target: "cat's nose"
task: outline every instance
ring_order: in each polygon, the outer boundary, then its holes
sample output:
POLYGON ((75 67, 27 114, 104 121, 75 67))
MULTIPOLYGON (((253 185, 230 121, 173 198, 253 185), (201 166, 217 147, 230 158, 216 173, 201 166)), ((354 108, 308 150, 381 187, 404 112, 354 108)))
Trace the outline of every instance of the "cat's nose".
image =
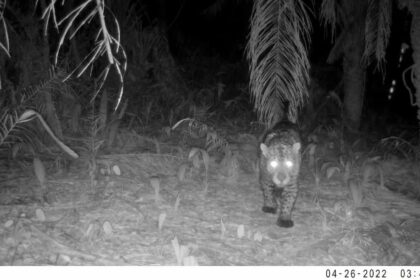
POLYGON ((284 185, 290 182, 290 178, 287 174, 282 172, 279 172, 274 175, 273 182, 278 185, 284 185))

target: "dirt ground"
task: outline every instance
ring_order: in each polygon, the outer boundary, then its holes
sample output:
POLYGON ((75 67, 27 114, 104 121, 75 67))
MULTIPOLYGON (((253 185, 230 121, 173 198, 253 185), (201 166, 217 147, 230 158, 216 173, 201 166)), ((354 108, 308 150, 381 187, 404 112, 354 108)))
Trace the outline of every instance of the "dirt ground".
POLYGON ((95 161, 97 174, 90 174, 92 161, 82 158, 74 162, 67 168, 57 168, 56 162, 44 160, 47 179, 42 188, 34 174, 32 162, 2 162, 0 170, 0 265, 137 265, 145 266, 166 265, 219 265, 223 266, 264 265, 420 265, 420 202, 388 190, 376 181, 363 189, 363 199, 359 207, 355 207, 348 188, 339 176, 321 177, 316 181, 305 159, 301 173, 301 187, 293 214, 294 227, 287 229, 276 226, 276 216, 261 212, 262 194, 258 186, 257 176, 254 165, 238 161, 233 174, 225 163, 210 158, 207 166, 201 162, 188 160, 188 149, 170 153, 138 153, 99 155, 95 161))

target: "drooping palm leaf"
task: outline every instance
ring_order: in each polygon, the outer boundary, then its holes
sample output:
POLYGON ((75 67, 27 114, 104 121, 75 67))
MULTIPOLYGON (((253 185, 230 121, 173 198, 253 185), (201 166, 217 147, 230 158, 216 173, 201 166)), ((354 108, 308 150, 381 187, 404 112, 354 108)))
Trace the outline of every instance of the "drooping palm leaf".
POLYGON ((247 48, 247 57, 250 63, 250 88, 252 97, 254 101, 254 108, 257 112, 260 120, 265 122, 270 126, 281 118, 283 111, 283 101, 289 101, 290 105, 289 119, 296 120, 298 108, 302 106, 307 95, 307 86, 309 79, 309 63, 307 53, 307 47, 309 43, 309 33, 311 29, 310 20, 306 8, 302 0, 255 0, 251 20, 251 27, 249 40, 247 48))
POLYGON ((106 55, 108 63, 97 77, 97 87, 95 90, 95 98, 104 84, 112 67, 114 68, 120 81, 120 85, 117 102, 114 109, 117 109, 121 101, 124 88, 124 74, 127 68, 127 59, 126 54, 120 42, 120 28, 118 20, 111 14, 115 32, 111 33, 105 17, 106 4, 104 0, 85 0, 72 10, 65 15, 59 21, 56 17, 56 0, 50 0, 50 2, 44 9, 42 17, 45 21, 45 27, 44 31, 46 35, 51 20, 56 29, 60 31, 60 37, 54 60, 56 66, 65 39, 72 39, 81 29, 92 22, 92 19, 97 18, 99 21, 99 28, 95 40, 95 47, 89 53, 67 78, 76 72, 78 78, 97 61, 101 56, 106 55))
POLYGON ((340 7, 337 2, 337 0, 323 0, 321 5, 320 16, 322 22, 325 29, 328 29, 325 27, 330 26, 331 30, 331 34, 333 38, 335 36, 336 26, 340 18, 338 15, 338 8, 340 7))
POLYGON ((392 0, 368 0, 368 7, 366 13, 365 18, 356 19, 345 15, 343 11, 343 4, 336 0, 322 0, 320 15, 325 27, 329 24, 333 37, 335 34, 335 29, 337 24, 341 26, 342 31, 337 38, 327 60, 331 64, 341 57, 344 48, 350 39, 347 37, 349 30, 353 25, 355 20, 365 20, 365 48, 363 54, 363 61, 365 65, 369 65, 374 57, 379 69, 384 61, 386 52, 386 48, 389 40, 392 17, 392 0))
POLYGON ((386 48, 389 40, 391 23, 392 17, 392 0, 370 0, 369 3, 366 19, 365 32, 365 49, 363 55, 363 59, 367 66, 370 63, 374 55, 378 67, 381 68, 381 64, 384 60, 386 52, 386 48))
POLYGON ((16 143, 23 143, 33 144, 37 139, 36 135, 37 131, 32 127, 25 126, 25 124, 37 118, 41 123, 44 128, 57 144, 66 152, 73 158, 79 158, 78 154, 76 153, 55 136, 53 132, 49 126, 40 114, 33 110, 29 109, 20 114, 20 115, 15 111, 2 110, 0 117, 0 151, 2 146, 7 149, 12 147, 16 143))

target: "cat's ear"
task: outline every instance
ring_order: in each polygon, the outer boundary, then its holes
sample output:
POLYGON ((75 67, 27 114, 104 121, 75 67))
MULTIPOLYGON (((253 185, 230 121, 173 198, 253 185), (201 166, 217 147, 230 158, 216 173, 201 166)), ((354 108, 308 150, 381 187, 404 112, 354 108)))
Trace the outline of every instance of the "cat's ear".
POLYGON ((301 143, 297 142, 298 143, 294 143, 292 147, 292 148, 295 153, 299 153, 299 152, 301 148, 301 143))
POLYGON ((261 143, 260 146, 261 151, 264 156, 267 157, 268 155, 268 147, 263 143, 261 143))

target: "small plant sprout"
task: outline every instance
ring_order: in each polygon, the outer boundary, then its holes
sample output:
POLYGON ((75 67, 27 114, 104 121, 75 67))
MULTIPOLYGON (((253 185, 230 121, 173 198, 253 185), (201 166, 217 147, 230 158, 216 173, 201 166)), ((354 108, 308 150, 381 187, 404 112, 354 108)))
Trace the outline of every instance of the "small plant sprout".
POLYGON ((10 219, 11 220, 7 220, 4 224, 5 229, 6 228, 10 228, 14 223, 14 221, 10 219))
POLYGON ((253 238, 255 242, 256 241, 261 242, 263 239, 263 237, 260 231, 258 231, 254 234, 253 238))
POLYGON ((188 164, 184 163, 185 164, 181 164, 178 169, 177 176, 179 181, 182 182, 185 180, 185 174, 188 167, 188 164))
POLYGON ((351 178, 348 182, 348 185, 353 202, 355 207, 359 207, 362 205, 363 195, 362 189, 360 185, 356 180, 352 179, 351 178))
POLYGON ((224 238, 226 231, 226 227, 223 221, 223 218, 221 218, 220 221, 221 237, 222 238, 224 238))
POLYGON ((38 157, 34 157, 33 161, 34 171, 37 179, 42 189, 46 188, 46 171, 44 166, 42 162, 38 157))
POLYGON ((177 264, 180 265, 181 265, 182 259, 181 249, 177 238, 176 236, 171 242, 174 250, 177 261, 177 264))
POLYGON ((366 161, 365 161, 363 165, 362 182, 362 186, 367 187, 373 180, 376 176, 380 175, 380 169, 377 161, 378 161, 379 158, 375 157, 377 158, 370 158, 366 161))
POLYGON ((239 225, 237 229, 237 234, 238 238, 243 238, 245 235, 245 230, 244 225, 239 225))
POLYGON ((156 152, 157 154, 161 154, 161 149, 159 141, 157 139, 153 138, 153 140, 152 140, 155 146, 156 152))
POLYGON ((188 247, 187 246, 179 245, 179 243, 177 237, 175 237, 171 242, 174 250, 178 265, 183 265, 187 266, 194 265, 198 265, 197 261, 196 261, 195 257, 191 256, 189 256, 190 251, 188 247))
POLYGON ((102 226, 103 230, 105 234, 105 235, 109 237, 113 235, 113 229, 112 225, 109 221, 105 221, 102 226))
MULTIPOLYGON (((223 159, 225 163, 227 174, 227 182, 231 184, 236 184, 238 180, 239 176, 239 171, 240 167, 239 166, 238 155, 235 153, 229 152, 223 159)), ((258 164, 257 162, 255 167, 256 168, 258 168, 258 164)), ((259 169, 255 169, 256 171, 259 169)))
POLYGON ((118 176, 122 175, 121 174, 121 171, 118 165, 114 165, 112 168, 113 173, 118 176))
POLYGON ((315 185, 318 190, 320 186, 320 177, 319 172, 315 172, 314 176, 315 178, 315 185))
POLYGON ((308 150, 309 164, 310 169, 312 169, 312 171, 315 167, 315 163, 316 163, 315 159, 316 145, 317 144, 312 143, 310 145, 309 143, 307 150, 308 150))
POLYGON ((37 210, 36 208, 35 215, 37 220, 42 222, 46 221, 46 218, 43 210, 39 208, 37 210))
POLYGON ((178 192, 174 206, 174 211, 176 212, 178 211, 181 199, 180 195, 178 192))
POLYGON ((209 165, 209 156, 207 152, 207 151, 204 150, 199 148, 192 148, 190 151, 188 158, 188 160, 192 162, 192 163, 195 168, 199 168, 201 164, 200 157, 201 154, 202 163, 203 163, 206 170, 207 172, 209 165))
POLYGON ((165 220, 167 215, 166 213, 162 213, 159 215, 158 222, 158 230, 161 231, 165 220))
POLYGON ((154 195, 155 201, 157 204, 160 200, 160 179, 157 177, 151 177, 150 179, 150 183, 154 191, 154 195))
POLYGON ((192 148, 189 154, 188 159, 188 160, 192 162, 193 166, 198 169, 201 165, 200 156, 201 155, 202 162, 204 166, 205 170, 205 175, 204 184, 205 188, 204 189, 204 193, 207 193, 208 185, 208 173, 210 160, 207 151, 197 148, 192 148))
POLYGON ((379 168, 380 185, 380 189, 384 189, 385 187, 385 183, 384 174, 382 168, 379 168))
POLYGON ((204 184, 203 194, 206 195, 208 191, 208 187, 209 185, 207 179, 206 181, 205 179, 204 184))

